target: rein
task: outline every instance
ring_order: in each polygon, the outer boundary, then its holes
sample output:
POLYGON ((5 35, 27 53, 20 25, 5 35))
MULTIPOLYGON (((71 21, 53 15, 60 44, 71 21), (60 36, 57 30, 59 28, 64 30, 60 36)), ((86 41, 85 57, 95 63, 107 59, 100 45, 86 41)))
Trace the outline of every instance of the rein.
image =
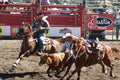
POLYGON ((81 47, 80 47, 77 52, 77 55, 76 53, 75 60, 77 57, 81 57, 86 51, 85 49, 81 54, 79 54, 81 49, 81 47))
MULTIPOLYGON (((35 41, 37 42, 37 39, 31 38, 29 40, 28 38, 28 43, 35 41)), ((22 36, 23 38, 27 38, 30 34, 34 34, 32 33, 27 33, 22 36)))
POLYGON ((24 38, 29 37, 30 34, 34 34, 32 33, 27 33, 22 36, 24 38))
POLYGON ((28 43, 31 42, 36 41, 37 43, 37 39, 35 39, 31 38, 28 42, 28 43))

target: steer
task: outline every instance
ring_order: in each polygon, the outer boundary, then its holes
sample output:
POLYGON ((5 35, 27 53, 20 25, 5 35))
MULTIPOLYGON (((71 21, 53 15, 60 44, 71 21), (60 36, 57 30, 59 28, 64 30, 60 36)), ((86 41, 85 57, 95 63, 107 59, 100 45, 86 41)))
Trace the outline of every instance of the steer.
POLYGON ((41 55, 39 64, 40 66, 46 63, 49 67, 47 70, 47 73, 49 77, 53 77, 50 75, 50 70, 55 70, 56 71, 55 75, 58 79, 60 77, 59 74, 59 73, 63 71, 65 67, 68 67, 66 73, 63 75, 66 76, 70 69, 72 65, 72 62, 70 58, 70 55, 66 53, 57 53, 49 54, 45 53, 41 55), (62 71, 61 69, 62 67, 62 71))

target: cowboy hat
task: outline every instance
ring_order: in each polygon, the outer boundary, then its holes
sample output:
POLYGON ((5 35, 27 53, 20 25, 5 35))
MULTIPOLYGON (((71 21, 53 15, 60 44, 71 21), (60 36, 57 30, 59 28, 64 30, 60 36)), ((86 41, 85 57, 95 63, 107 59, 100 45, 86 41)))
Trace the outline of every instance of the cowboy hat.
POLYGON ((62 37, 64 38, 71 37, 72 39, 73 35, 71 33, 67 33, 62 37))
POLYGON ((40 12, 35 15, 42 16, 43 16, 43 13, 41 12, 40 12))

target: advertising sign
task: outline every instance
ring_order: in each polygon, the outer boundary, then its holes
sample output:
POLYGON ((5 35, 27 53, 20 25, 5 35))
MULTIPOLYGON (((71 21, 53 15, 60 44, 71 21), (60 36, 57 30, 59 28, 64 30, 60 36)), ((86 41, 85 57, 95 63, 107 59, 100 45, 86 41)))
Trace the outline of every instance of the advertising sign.
POLYGON ((81 28, 79 27, 50 27, 50 31, 49 36, 52 37, 62 37, 65 33, 69 32, 75 35, 76 36, 81 36, 81 28))
POLYGON ((10 36, 10 26, 3 26, 3 36, 10 36))
POLYGON ((87 29, 92 30, 112 30, 114 27, 114 14, 88 14, 87 17, 87 21, 88 25, 87 23, 87 29))
POLYGON ((10 26, 0 26, 0 36, 10 36, 10 26))
POLYGON ((3 31, 2 26, 0 26, 0 36, 1 36, 3 31))

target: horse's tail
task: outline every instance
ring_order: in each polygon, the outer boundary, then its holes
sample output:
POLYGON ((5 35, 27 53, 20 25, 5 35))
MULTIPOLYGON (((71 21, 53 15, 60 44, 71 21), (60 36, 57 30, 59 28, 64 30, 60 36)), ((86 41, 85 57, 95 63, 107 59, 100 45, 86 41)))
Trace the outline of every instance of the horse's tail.
POLYGON ((119 59, 120 57, 120 51, 116 48, 110 48, 113 50, 115 57, 115 59, 119 59))
POLYGON ((120 52, 117 48, 113 47, 115 48, 111 48, 115 53, 120 54, 120 52))

